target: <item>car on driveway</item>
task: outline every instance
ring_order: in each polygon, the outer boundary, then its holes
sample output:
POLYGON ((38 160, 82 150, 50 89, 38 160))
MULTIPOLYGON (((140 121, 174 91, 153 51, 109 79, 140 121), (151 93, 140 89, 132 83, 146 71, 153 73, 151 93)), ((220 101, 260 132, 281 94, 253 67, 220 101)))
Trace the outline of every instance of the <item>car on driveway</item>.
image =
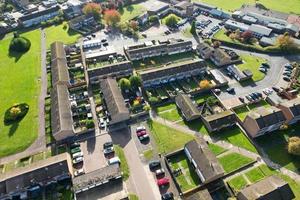
POLYGON ((136 133, 138 137, 142 136, 147 134, 146 130, 140 130, 142 131, 137 131, 136 133))
POLYGON ((136 128, 136 132, 137 132, 141 131, 146 130, 145 126, 139 126, 136 128))
POLYGON ((83 153, 81 151, 73 154, 72 155, 73 160, 74 159, 79 157, 83 157, 83 153))
POLYGON ((161 187, 168 185, 170 181, 169 180, 169 179, 165 177, 157 180, 157 184, 160 188, 161 187))
POLYGON ((114 157, 108 160, 108 164, 111 165, 116 164, 120 164, 121 162, 119 158, 120 157, 115 156, 117 157, 114 157))
POLYGON ((163 168, 159 169, 158 168, 155 172, 156 177, 157 176, 161 176, 165 175, 165 172, 163 168))
POLYGON ((246 100, 242 97, 239 97, 239 99, 243 104, 245 101, 246 100))
POLYGON ((78 157, 74 159, 73 160, 73 164, 77 164, 83 162, 84 158, 82 157, 78 157))
POLYGON ((148 134, 144 134, 144 135, 138 137, 139 140, 141 141, 148 140, 149 139, 149 135, 148 134))
POLYGON ((77 169, 74 173, 75 178, 76 177, 85 173, 83 168, 82 168, 78 170, 77 169))
POLYGON ((161 199, 163 200, 173 200, 174 198, 174 194, 172 192, 168 192, 164 194, 161 196, 161 199))
POLYGON ((287 81, 288 82, 292 81, 290 79, 290 78, 285 76, 284 78, 283 76, 283 80, 287 81))
POLYGON ((231 94, 233 94, 235 91, 235 89, 233 88, 227 88, 226 91, 231 94))
POLYGON ((74 143, 70 145, 71 149, 73 148, 80 147, 80 144, 77 142, 74 143))
POLYGON ((110 154, 114 152, 114 150, 113 146, 111 146, 109 147, 104 149, 103 151, 104 155, 106 155, 110 154))
POLYGON ((78 152, 82 152, 81 151, 80 147, 76 147, 71 149, 71 154, 74 154, 78 152))
POLYGON ((103 149, 105 149, 113 146, 113 144, 110 140, 109 142, 105 142, 103 145, 103 149))
POLYGON ((153 160, 149 162, 149 169, 152 170, 161 166, 161 164, 159 160, 153 160))

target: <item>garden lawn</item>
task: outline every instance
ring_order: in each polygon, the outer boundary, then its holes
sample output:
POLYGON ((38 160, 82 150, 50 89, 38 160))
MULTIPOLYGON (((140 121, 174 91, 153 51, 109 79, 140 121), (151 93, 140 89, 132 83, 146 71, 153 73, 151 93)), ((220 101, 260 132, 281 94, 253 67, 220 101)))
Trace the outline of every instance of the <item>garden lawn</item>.
POLYGON ((239 169, 240 168, 252 162, 253 160, 250 158, 249 158, 237 153, 231 153, 223 156, 219 157, 218 158, 219 161, 226 173, 229 173, 239 169))
POLYGON ((134 5, 130 5, 125 7, 123 7, 122 11, 120 8, 119 11, 121 15, 121 22, 125 22, 129 21, 145 12, 146 10, 142 5, 136 4, 132 4, 134 5))
POLYGON ((156 143, 159 152, 164 153, 168 153, 184 147, 185 144, 190 141, 194 139, 194 136, 184 133, 157 122, 149 120, 148 123, 151 133, 152 133, 156 143))
POLYGON ((159 116, 165 119, 173 122, 176 121, 182 120, 182 119, 179 113, 178 114, 178 110, 176 108, 172 110, 163 111, 165 112, 158 113, 159 116))
POLYGON ((241 175, 237 176, 229 180, 228 183, 230 186, 236 190, 240 190, 244 188, 247 184, 247 182, 243 176, 244 175, 241 175))
POLYGON ((31 46, 29 51, 24 54, 13 53, 13 55, 9 55, 9 44, 11 39, 0 40, 0 73, 2 76, 0 80, 0 86, 1 90, 0 95, 0 141, 0 157, 2 157, 16 153, 24 150, 34 142, 38 134, 38 99, 40 91, 40 84, 39 80, 41 71, 40 54, 40 30, 34 30, 21 35, 31 40, 31 46), (21 121, 8 125, 4 125, 4 115, 7 109, 16 103, 27 103, 29 106, 29 110, 26 116, 21 121))
POLYGON ((234 109, 234 111, 237 115, 242 122, 246 117, 249 112, 249 109, 245 106, 242 107, 234 109))
POLYGON ((45 29, 46 35, 46 40, 47 48, 49 49, 51 44, 56 41, 60 41, 64 43, 65 44, 72 44, 76 42, 81 36, 80 34, 70 29, 67 22, 63 22, 62 24, 58 25, 55 26, 55 25, 49 27, 45 29))
POLYGON ((114 145, 114 149, 116 153, 116 154, 119 158, 121 163, 120 168, 121 166, 122 175, 125 182, 129 177, 130 173, 128 164, 123 150, 119 145, 114 145))
POLYGON ((265 76, 265 74, 259 71, 259 69, 262 63, 266 62, 266 60, 259 57, 253 56, 251 55, 241 54, 240 57, 242 59, 243 63, 236 66, 242 71, 248 69, 253 73, 253 75, 252 80, 256 82, 262 80, 265 76))
MULTIPOLYGON (((300 14, 300 9, 299 11, 300 5, 300 1, 296 0, 287 0, 282 3, 282 1, 278 0, 260 0, 259 3, 262 4, 269 9, 271 9, 287 13, 291 13, 300 14)), ((201 2, 216 6, 223 9, 224 10, 231 12, 239 8, 244 4, 253 4, 256 2, 252 0, 233 0, 235 1, 229 0, 192 0, 195 2, 201 2)))
POLYGON ((208 146, 212 153, 213 153, 217 156, 227 151, 228 150, 221 147, 220 146, 215 144, 209 143, 208 146))
POLYGON ((174 103, 168 103, 170 104, 166 104, 162 106, 157 107, 153 108, 159 113, 160 112, 162 112, 167 110, 176 109, 176 104, 174 103))

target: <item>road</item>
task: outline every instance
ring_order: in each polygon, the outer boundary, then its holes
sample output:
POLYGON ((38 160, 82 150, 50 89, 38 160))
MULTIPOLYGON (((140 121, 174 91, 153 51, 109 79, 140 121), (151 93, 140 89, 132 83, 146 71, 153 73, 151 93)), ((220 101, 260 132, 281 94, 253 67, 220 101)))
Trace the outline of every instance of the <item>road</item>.
POLYGON ((124 129, 116 132, 111 133, 112 140, 115 144, 119 144, 123 148, 130 170, 130 176, 128 182, 128 191, 135 193, 140 199, 145 200, 160 200, 160 194, 154 178, 151 173, 147 166, 141 162, 140 156, 134 142, 128 129, 124 129))

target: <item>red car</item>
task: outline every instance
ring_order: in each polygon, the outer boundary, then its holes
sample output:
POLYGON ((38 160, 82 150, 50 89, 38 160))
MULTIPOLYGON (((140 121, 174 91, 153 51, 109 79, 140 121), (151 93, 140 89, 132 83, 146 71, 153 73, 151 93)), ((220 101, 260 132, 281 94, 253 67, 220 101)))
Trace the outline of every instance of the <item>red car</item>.
POLYGON ((147 134, 145 130, 140 130, 142 131, 137 131, 136 133, 138 137, 143 136, 147 134))
POLYGON ((164 186, 169 184, 169 179, 164 177, 165 178, 158 179, 157 181, 157 185, 160 186, 164 186))

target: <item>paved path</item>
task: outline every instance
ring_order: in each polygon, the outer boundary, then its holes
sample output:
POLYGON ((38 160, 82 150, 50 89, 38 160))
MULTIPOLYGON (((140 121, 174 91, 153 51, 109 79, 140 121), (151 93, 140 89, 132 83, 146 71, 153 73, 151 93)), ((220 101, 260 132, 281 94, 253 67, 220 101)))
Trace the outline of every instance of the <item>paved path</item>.
POLYGON ((45 114, 44 110, 45 106, 45 98, 47 94, 47 82, 46 61, 46 44, 45 37, 46 37, 45 33, 43 29, 41 29, 41 75, 39 81, 41 86, 40 90, 41 88, 39 99, 39 105, 38 121, 39 125, 38 130, 38 136, 34 143, 32 143, 30 147, 29 147, 25 150, 19 153, 9 156, 0 159, 0 164, 6 163, 9 162, 26 157, 30 155, 38 153, 42 151, 46 150, 46 146, 45 125, 45 114))

